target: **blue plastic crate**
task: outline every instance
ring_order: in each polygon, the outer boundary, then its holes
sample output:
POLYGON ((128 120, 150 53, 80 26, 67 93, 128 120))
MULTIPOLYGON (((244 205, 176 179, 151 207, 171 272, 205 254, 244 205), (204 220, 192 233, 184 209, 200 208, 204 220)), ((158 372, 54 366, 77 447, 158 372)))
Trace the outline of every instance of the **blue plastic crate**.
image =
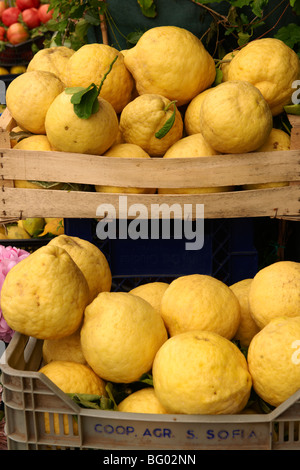
POLYGON ((258 269, 258 254, 253 243, 253 220, 248 218, 240 219, 209 219, 204 221, 204 244, 201 250, 186 250, 186 243, 191 241, 185 238, 175 239, 171 230, 170 239, 113 239, 99 240, 96 236, 96 221, 88 219, 65 219, 65 232, 69 235, 81 237, 93 242, 98 246, 108 259, 113 277, 115 289, 128 290, 142 283, 157 280, 167 280, 183 275, 197 273, 211 275, 230 285, 242 279, 254 276, 258 269))

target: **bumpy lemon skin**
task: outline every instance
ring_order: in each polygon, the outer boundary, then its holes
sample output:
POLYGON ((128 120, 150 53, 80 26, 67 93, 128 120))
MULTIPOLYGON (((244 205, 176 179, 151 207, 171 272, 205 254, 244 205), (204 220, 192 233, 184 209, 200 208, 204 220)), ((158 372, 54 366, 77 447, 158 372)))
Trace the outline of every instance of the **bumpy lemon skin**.
POLYGON ((156 355, 152 369, 154 389, 158 399, 169 413, 200 414, 232 414, 240 412, 247 403, 251 392, 252 382, 245 357, 239 349, 229 340, 215 333, 202 330, 194 330, 171 337, 163 344, 156 355))
POLYGON ((214 60, 204 47, 200 39, 186 29, 174 26, 158 26, 150 29, 144 33, 134 47, 126 51, 124 58, 125 64, 135 79, 137 90, 139 94, 151 93, 160 94, 171 100, 177 100, 177 106, 181 106, 187 103, 198 94, 213 84, 216 75, 214 60))

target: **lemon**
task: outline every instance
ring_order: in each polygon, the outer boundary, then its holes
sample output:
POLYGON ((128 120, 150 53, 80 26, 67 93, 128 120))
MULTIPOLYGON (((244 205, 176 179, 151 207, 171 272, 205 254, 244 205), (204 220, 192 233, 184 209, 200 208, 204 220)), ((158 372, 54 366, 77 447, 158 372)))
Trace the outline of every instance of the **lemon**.
POLYGON ((10 224, 12 225, 7 225, 7 233, 6 238, 11 239, 30 239, 31 237, 27 231, 22 227, 21 227, 16 224, 10 224))
MULTIPOLYGON (((142 148, 135 144, 125 143, 115 143, 108 151, 104 153, 104 156, 110 157, 125 158, 150 158, 150 155, 145 152, 142 148)), ((95 185, 95 189, 97 192, 112 193, 136 193, 134 194, 154 193, 156 190, 156 188, 151 188, 119 187, 115 186, 95 185)))
POLYGON ((240 307, 238 299, 226 284, 209 275, 197 274, 193 274, 180 277, 171 282, 162 299, 160 312, 170 336, 173 336, 190 330, 201 329, 215 332, 229 339, 233 338, 239 325, 240 319, 240 307))
POLYGON ((136 381, 145 373, 151 370, 154 357, 160 347, 167 338, 167 333, 162 319, 158 312, 145 300, 137 296, 124 292, 102 292, 97 297, 85 310, 84 321, 81 331, 81 344, 83 353, 88 364, 99 376, 106 380, 118 383, 128 383, 136 381))
MULTIPOLYGON (((164 155, 163 158, 195 158, 216 155, 219 153, 208 144, 201 133, 197 133, 184 137, 171 146, 164 155)), ((170 194, 172 193, 183 194, 216 193, 217 192, 228 191, 232 188, 229 186, 221 186, 217 187, 208 187, 186 188, 158 188, 158 194, 170 194)))
POLYGON ((272 319, 252 340, 248 349, 248 353, 247 357, 249 369, 253 383, 253 388, 260 397, 272 406, 278 406, 287 399, 300 388, 299 361, 300 315, 292 318, 283 316, 272 319))
POLYGON ((83 355, 81 347, 80 336, 80 328, 69 336, 64 337, 56 340, 54 339, 47 339, 43 341, 42 354, 45 365, 53 361, 69 361, 78 363, 82 364, 86 364, 86 361, 83 355))
MULTIPOLYGON (((272 128, 271 133, 266 141, 261 147, 256 150, 258 152, 264 152, 279 151, 290 150, 290 137, 285 131, 276 128, 272 128)), ((280 187, 289 185, 289 182, 271 182, 269 183, 253 184, 243 185, 243 189, 259 189, 273 187, 280 187)))
POLYGON ((45 222, 44 218, 26 218, 22 220, 21 219, 22 226, 28 233, 31 237, 42 231, 44 227, 45 223, 45 222))
POLYGON ((200 121, 201 131, 205 140, 217 150, 223 154, 230 153, 245 153, 258 149, 267 139, 273 126, 272 114, 268 104, 258 89, 250 83, 245 81, 226 81, 216 86, 203 100, 200 112, 200 121))
POLYGON ((231 51, 224 56, 220 65, 220 69, 222 73, 222 80, 223 82, 228 80, 228 72, 229 66, 233 57, 235 57, 239 51, 240 50, 234 50, 232 51, 231 51))
POLYGON ((64 71, 64 81, 68 87, 75 87, 79 86, 88 87, 92 82, 99 86, 104 76, 108 71, 111 64, 116 56, 117 58, 110 72, 106 77, 100 92, 100 96, 111 103, 116 113, 120 113, 124 107, 131 99, 134 84, 134 80, 125 65, 123 55, 118 50, 111 46, 103 44, 93 43, 95 44, 85 44, 76 51, 68 61, 64 71))
POLYGON ((117 136, 119 125, 117 116, 111 104, 102 98, 98 96, 99 106, 99 110, 87 119, 81 119, 75 114, 73 106, 71 102, 72 95, 62 92, 53 101, 46 114, 45 123, 46 134, 51 145, 58 151, 101 155, 113 144, 117 136))
POLYGON ((197 134, 201 133, 200 122, 200 110, 204 97, 210 92, 212 88, 208 88, 193 98, 188 105, 185 112, 184 119, 184 125, 185 131, 187 135, 197 134))
MULTIPOLYGON (((46 135, 40 134, 42 135, 32 135, 21 140, 15 144, 13 148, 17 150, 23 150, 46 151, 51 151, 53 150, 48 139, 46 135)), ((17 188, 41 189, 44 187, 40 185, 42 184, 35 183, 31 181, 21 180, 14 180, 14 186, 17 188)), ((52 186, 51 189, 61 189, 63 183, 57 183, 52 186)))
POLYGON ((13 74, 18 74, 25 73, 27 71, 27 67, 23 65, 15 65, 17 66, 12 66, 10 69, 10 73, 13 74))
POLYGON ((249 301, 252 316, 259 327, 262 328, 268 324, 271 319, 281 316, 294 317, 300 315, 300 263, 289 261, 279 261, 263 268, 254 276, 249 293, 249 301))
MULTIPOLYGON (((92 394, 92 395, 107 396, 105 388, 105 382, 93 372, 90 368, 85 365, 70 361, 53 361, 39 369, 39 373, 43 374, 65 393, 92 394)), ((69 416, 70 420, 69 421, 67 413, 62 415, 62 422, 61 422, 57 413, 54 413, 53 418, 53 428, 55 434, 67 435, 71 434, 78 435, 78 421, 73 417, 69 416)), ((51 432, 50 419, 50 413, 44 413, 45 428, 45 432, 49 434, 51 432)))
POLYGON ((42 49, 36 52, 27 67, 27 72, 35 70, 41 70, 51 72, 55 74, 59 79, 63 81, 64 77, 63 73, 66 65, 69 59, 74 53, 75 51, 65 46, 58 46, 56 47, 50 47, 42 49))
POLYGON ((177 107, 187 103, 193 98, 212 84, 216 75, 214 60, 204 47, 200 39, 186 29, 174 26, 158 26, 150 29, 144 33, 134 47, 126 51, 124 58, 125 64, 135 79, 138 94, 160 94, 172 101, 177 100, 177 107))
POLYGON ((40 71, 27 72, 16 77, 9 85, 6 92, 6 99, 7 107, 18 125, 24 129, 35 134, 45 134, 45 118, 49 107, 53 101, 63 90, 64 86, 60 79, 50 72, 40 71))
POLYGON ((140 285, 130 290, 130 294, 136 295, 142 298, 151 304, 156 310, 156 311, 160 313, 161 300, 165 291, 168 288, 169 284, 165 282, 155 281, 157 282, 149 282, 145 284, 140 285))
POLYGON ((120 131, 125 142, 138 145, 152 157, 159 157, 164 155, 168 148, 182 137, 183 129, 183 121, 180 113, 175 104, 165 97, 157 94, 144 94, 139 96, 125 106, 120 116, 120 131), (171 119, 175 110, 175 116, 174 123, 168 132, 161 138, 157 137, 155 134, 160 131, 169 119, 171 119))
POLYGON ((53 150, 46 135, 42 134, 40 135, 32 135, 21 140, 17 143, 15 144, 14 149, 29 150, 49 151, 53 150))
POLYGON ((102 291, 110 291, 111 287, 112 279, 111 271, 107 259, 100 249, 94 244, 78 237, 61 234, 50 241, 47 245, 60 247, 67 251, 73 260, 83 273, 87 281, 90 292, 89 303, 102 291))
POLYGON ((5 75, 9 74, 9 70, 8 69, 4 67, 0 67, 0 75, 5 75))
MULTIPOLYGON (((42 232, 37 236, 41 237, 47 235, 54 236, 58 236, 64 234, 64 219, 62 218, 51 218, 50 220, 48 219, 45 224, 43 232, 42 232)), ((56 187, 52 188, 55 189, 59 189, 56 187)))
POLYGON ((256 86, 260 91, 269 105, 274 116, 283 112, 283 106, 290 103, 293 90, 293 82, 300 78, 300 63, 296 52, 279 39, 271 38, 262 38, 250 42, 240 50, 230 63, 228 70, 228 80, 245 80, 256 86))
POLYGON ((239 349, 230 341, 214 332, 199 330, 194 330, 171 337, 163 344, 156 355, 152 368, 154 389, 158 399, 169 413, 200 414, 232 414, 237 413, 243 409, 247 403, 249 398, 252 384, 245 357, 239 349))
POLYGON ((122 412, 141 413, 162 414, 166 414, 167 412, 157 398, 153 387, 148 387, 134 392, 121 401, 118 405, 118 411, 122 412))
POLYGON ((252 281, 252 279, 244 279, 237 282, 230 286, 229 287, 234 293, 238 299, 240 304, 240 310, 241 316, 239 325, 234 337, 235 340, 238 340, 243 347, 248 347, 252 338, 260 331, 260 329, 255 322, 251 314, 249 303, 249 293, 252 281))
POLYGON ((70 335, 78 329, 83 317, 84 310, 88 302, 89 292, 88 286, 84 276, 81 271, 66 251, 59 247, 46 245, 39 248, 21 262, 11 268, 6 277, 1 290, 1 308, 7 324, 14 330, 26 335, 35 337, 39 339, 56 339, 70 335))

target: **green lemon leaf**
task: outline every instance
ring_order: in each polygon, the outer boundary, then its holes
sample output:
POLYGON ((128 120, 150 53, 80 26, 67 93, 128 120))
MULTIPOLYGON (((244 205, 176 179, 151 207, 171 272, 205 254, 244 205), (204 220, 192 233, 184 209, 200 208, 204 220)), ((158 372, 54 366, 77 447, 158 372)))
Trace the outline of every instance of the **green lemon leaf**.
POLYGON ((157 16, 156 6, 153 0, 137 0, 137 1, 141 8, 141 10, 144 16, 151 18, 153 18, 157 16))
POLYGON ((169 105, 165 108, 165 112, 167 112, 169 108, 172 104, 174 105, 174 109, 172 114, 170 118, 168 119, 160 130, 155 133, 155 137, 159 139, 163 138, 171 129, 175 121, 176 111, 176 107, 175 102, 177 101, 173 101, 168 104, 169 105))
POLYGON ((114 409, 114 404, 111 399, 104 396, 88 394, 82 394, 68 393, 67 395, 76 403, 81 407, 83 408, 87 408, 105 410, 110 410, 114 409))
POLYGON ((285 110, 287 114, 300 115, 300 104, 294 104, 292 105, 288 105, 284 106, 284 110, 285 110))
POLYGON ((93 113, 97 112, 99 108, 98 95, 98 90, 96 85, 92 84, 85 92, 78 92, 72 96, 71 101, 74 106, 74 111, 77 116, 82 119, 88 119, 93 113))

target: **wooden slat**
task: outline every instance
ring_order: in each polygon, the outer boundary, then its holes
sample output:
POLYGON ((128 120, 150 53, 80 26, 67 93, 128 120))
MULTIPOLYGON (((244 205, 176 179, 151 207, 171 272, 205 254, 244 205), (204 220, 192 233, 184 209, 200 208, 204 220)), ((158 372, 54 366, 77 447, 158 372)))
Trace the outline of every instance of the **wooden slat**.
MULTIPOLYGON (((180 204, 176 217, 181 218, 184 212, 184 204, 190 204, 193 218, 197 213, 197 204, 204 204, 204 218, 262 217, 279 217, 286 216, 291 218, 300 217, 300 185, 294 185, 268 189, 197 195, 137 195, 131 194, 126 196, 127 208, 134 204, 143 204, 147 210, 149 217, 154 215, 152 203, 160 205, 164 203, 169 205, 180 204)), ((120 194, 104 194, 87 192, 29 189, 6 188, 0 201, 0 216, 33 217, 93 218, 97 216, 97 208, 102 204, 111 204, 115 209, 117 217, 125 215, 119 213, 120 205, 120 194)), ((129 218, 133 218, 138 214, 133 214, 129 218)))
POLYGON ((165 159, 161 158, 141 159, 116 158, 72 153, 28 151, 9 149, 0 149, 1 163, 1 173, 4 179, 20 179, 108 185, 128 187, 163 188, 190 188, 202 186, 217 186, 286 181, 294 181, 300 178, 300 150, 228 155, 194 158, 183 158, 165 159))

